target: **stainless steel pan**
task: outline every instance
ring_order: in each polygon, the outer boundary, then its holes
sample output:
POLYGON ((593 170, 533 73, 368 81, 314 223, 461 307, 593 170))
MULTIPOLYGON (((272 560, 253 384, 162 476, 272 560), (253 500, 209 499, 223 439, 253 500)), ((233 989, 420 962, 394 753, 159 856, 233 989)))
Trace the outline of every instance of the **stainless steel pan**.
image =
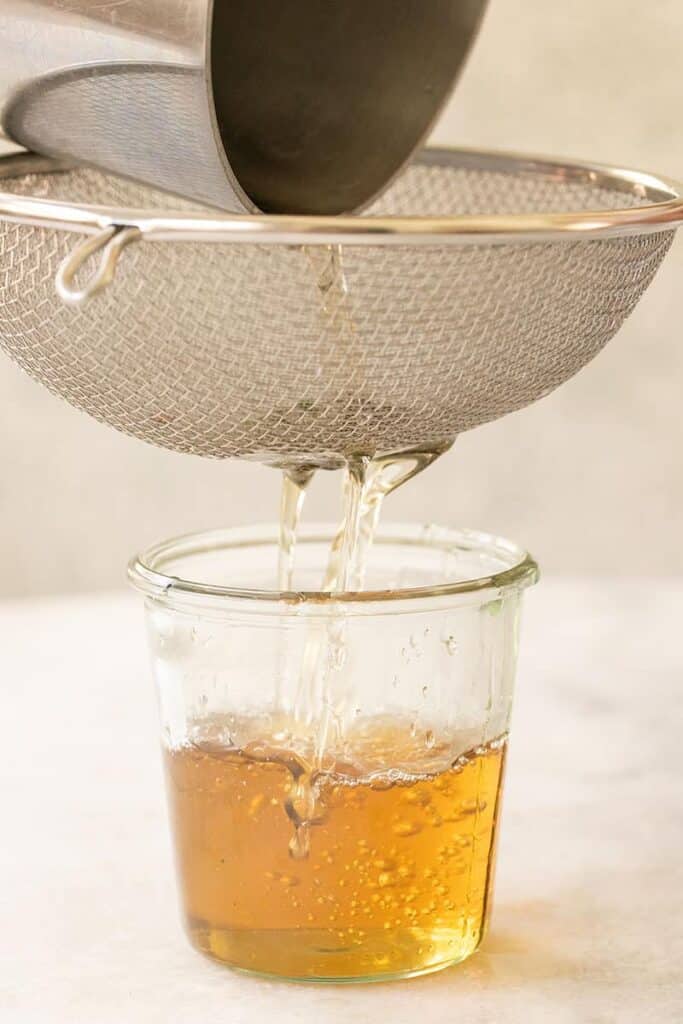
POLYGON ((2 0, 0 12, 0 124, 5 135, 25 148, 51 156, 71 158, 210 205, 237 212, 340 213, 363 207, 389 183, 425 136, 451 90, 476 33, 487 0, 344 0, 343 4, 309 0, 71 0, 2 0))

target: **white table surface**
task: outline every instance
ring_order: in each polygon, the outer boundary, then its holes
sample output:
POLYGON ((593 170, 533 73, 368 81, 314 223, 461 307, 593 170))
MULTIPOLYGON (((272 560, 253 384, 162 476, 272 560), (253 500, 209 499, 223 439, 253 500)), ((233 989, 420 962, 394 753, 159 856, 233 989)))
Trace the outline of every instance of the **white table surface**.
POLYGON ((178 925, 156 732, 156 715, 139 602, 130 594, 0 605, 2 725, 0 756, 0 1020, 22 1024, 138 1024, 246 1024, 302 1022, 472 1024, 678 1024, 683 1018, 683 787, 680 782, 683 685, 683 580, 546 582, 528 597, 492 930, 481 952, 462 967, 415 981, 362 987, 309 987, 250 980, 206 961, 188 947, 178 925))

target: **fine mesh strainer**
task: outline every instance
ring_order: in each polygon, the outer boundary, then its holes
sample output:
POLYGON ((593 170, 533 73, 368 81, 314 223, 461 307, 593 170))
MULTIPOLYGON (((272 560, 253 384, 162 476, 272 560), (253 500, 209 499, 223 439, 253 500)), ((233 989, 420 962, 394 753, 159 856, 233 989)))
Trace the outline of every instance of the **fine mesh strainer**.
POLYGON ((587 363, 615 334, 653 278, 683 217, 683 201, 676 186, 644 174, 490 154, 432 149, 422 154, 364 217, 225 217, 91 169, 60 167, 41 158, 21 156, 0 160, 0 344, 29 374, 79 408, 129 434, 170 449, 211 457, 244 456, 278 465, 300 462, 333 467, 350 454, 375 454, 449 443, 461 432, 522 407, 553 390, 587 363), (73 232, 88 236, 74 248, 73 232))

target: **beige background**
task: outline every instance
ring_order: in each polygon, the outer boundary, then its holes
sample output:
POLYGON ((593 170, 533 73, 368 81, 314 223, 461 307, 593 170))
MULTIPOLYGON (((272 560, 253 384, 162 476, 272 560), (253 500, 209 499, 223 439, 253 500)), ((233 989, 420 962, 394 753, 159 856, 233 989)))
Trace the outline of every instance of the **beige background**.
MULTIPOLYGON (((423 478, 393 499, 387 516, 475 526, 508 534, 530 546, 550 573, 674 573, 683 571, 679 508, 683 500, 681 401, 683 361, 679 324, 683 318, 683 241, 679 241, 648 295, 616 341, 579 377, 534 407, 461 438, 453 452, 423 478)), ((55 400, 0 357, 0 595, 25 595, 121 585, 125 561, 134 548, 177 532, 274 518, 279 482, 274 472, 250 465, 212 463, 159 451, 109 431, 55 400)), ((475 53, 456 96, 435 134, 439 141, 574 156, 639 167, 683 178, 683 130, 680 113, 683 96, 683 6, 679 0, 573 0, 572 4, 532 0, 494 0, 475 53)), ((310 514, 317 518, 335 515, 338 480, 321 478, 311 497, 310 514)))

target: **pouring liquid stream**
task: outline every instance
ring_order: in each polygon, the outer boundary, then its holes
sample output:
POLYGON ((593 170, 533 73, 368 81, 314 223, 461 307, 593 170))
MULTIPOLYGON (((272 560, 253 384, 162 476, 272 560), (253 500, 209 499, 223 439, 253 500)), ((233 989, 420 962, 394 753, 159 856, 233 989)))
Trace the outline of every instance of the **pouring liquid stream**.
POLYGON ((283 471, 283 477, 281 497, 278 563, 278 589, 282 592, 291 591, 293 587, 293 578, 297 535, 307 489, 314 475, 314 469, 294 467, 283 471))
MULTIPOLYGON (((309 857, 311 828, 324 820, 319 783, 329 765, 330 750, 343 750, 349 726, 353 723, 353 681, 345 671, 347 624, 342 603, 310 618, 302 652, 283 651, 282 676, 277 686, 275 719, 278 724, 269 740, 251 742, 241 750, 250 761, 284 764, 292 781, 283 808, 294 828, 289 847, 290 857, 299 860, 309 857), (293 749, 303 744, 306 757, 293 749)), ((385 498, 429 467, 451 445, 443 445, 390 454, 360 454, 347 456, 343 485, 343 512, 340 526, 332 543, 321 589, 331 594, 363 591, 372 547, 385 498)), ((303 251, 314 272, 321 299, 321 326, 332 345, 345 348, 352 366, 357 330, 351 309, 349 291, 343 267, 341 246, 311 247, 303 251)), ((307 490, 315 471, 304 463, 284 468, 281 498, 278 563, 278 584, 280 591, 294 591, 297 536, 307 490)))
MULTIPOLYGON (((302 766, 294 779, 293 798, 288 801, 286 810, 294 826, 294 834, 290 843, 290 855, 297 860, 309 855, 311 827, 323 820, 323 811, 319 804, 316 777, 320 776, 330 748, 343 749, 345 734, 349 724, 352 682, 345 674, 347 624, 341 604, 338 611, 325 619, 311 622, 301 662, 298 688, 293 711, 294 719, 314 734, 313 764, 302 766)), ((363 591, 369 557, 385 500, 388 495, 421 473, 443 453, 445 446, 437 450, 414 451, 370 458, 363 456, 349 458, 345 467, 342 522, 332 544, 322 589, 329 593, 363 591)), ((288 548, 279 560, 293 570, 292 549, 288 539, 296 536, 291 520, 280 533, 288 540, 288 548)), ((291 476, 285 471, 283 487, 283 508, 293 514, 293 504, 284 497, 292 490, 291 476)), ((300 520, 305 492, 300 490, 296 510, 300 520)))

